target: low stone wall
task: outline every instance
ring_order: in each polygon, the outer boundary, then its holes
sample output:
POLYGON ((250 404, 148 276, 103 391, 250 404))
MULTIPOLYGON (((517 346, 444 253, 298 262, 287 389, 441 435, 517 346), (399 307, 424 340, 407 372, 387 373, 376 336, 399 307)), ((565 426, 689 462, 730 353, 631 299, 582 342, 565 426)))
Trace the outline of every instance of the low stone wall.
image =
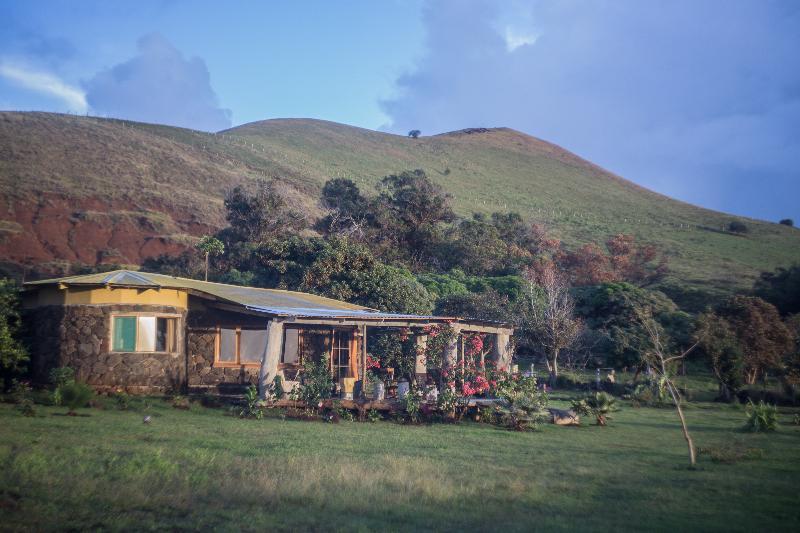
POLYGON ((40 382, 46 382, 48 373, 52 368, 68 366, 75 370, 77 378, 90 384, 99 390, 118 389, 130 392, 156 392, 183 389, 187 382, 186 356, 184 335, 186 319, 186 310, 169 306, 131 305, 72 305, 68 306, 45 306, 27 312, 24 319, 28 326, 28 337, 31 350, 33 377, 40 382), (176 343, 178 350, 174 353, 154 353, 110 352, 110 328, 112 313, 144 312, 177 314, 181 315, 176 330, 176 343))

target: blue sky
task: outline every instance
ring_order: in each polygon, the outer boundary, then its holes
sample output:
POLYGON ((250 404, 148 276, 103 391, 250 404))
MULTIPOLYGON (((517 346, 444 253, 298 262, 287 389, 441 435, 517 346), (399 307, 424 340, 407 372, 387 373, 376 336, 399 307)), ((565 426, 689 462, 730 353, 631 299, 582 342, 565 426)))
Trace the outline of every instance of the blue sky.
POLYGON ((631 180, 668 195, 719 210, 771 220, 787 217, 800 221, 800 2, 792 0, 632 0, 556 1, 409 0, 349 2, 192 2, 181 0, 121 2, 0 0, 0 109, 71 111, 215 130, 252 121, 280 117, 314 117, 401 134, 413 128, 429 134, 468 127, 508 126, 556 143, 631 180))

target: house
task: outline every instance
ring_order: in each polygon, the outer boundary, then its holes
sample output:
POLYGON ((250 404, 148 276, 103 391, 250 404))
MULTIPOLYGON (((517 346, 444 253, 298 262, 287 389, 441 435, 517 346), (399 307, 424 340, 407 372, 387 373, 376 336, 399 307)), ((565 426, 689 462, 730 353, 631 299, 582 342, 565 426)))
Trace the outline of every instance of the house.
MULTIPOLYGON (((23 286, 23 318, 31 351, 33 378, 44 382, 51 368, 70 366, 78 377, 98 389, 149 392, 179 390, 224 392, 237 391, 249 384, 269 385, 279 375, 290 388, 297 381, 304 360, 326 360, 336 382, 365 376, 370 328, 383 327, 408 328, 421 346, 426 343, 425 326, 448 323, 463 336, 469 331, 493 335, 493 356, 501 367, 507 367, 511 359, 510 335, 514 332, 509 325, 454 317, 423 316, 389 313, 307 293, 236 286, 128 270, 116 271, 31 282, 23 286)), ((455 365, 463 351, 463 341, 456 340, 445 348, 444 364, 455 365)), ((414 377, 424 381, 428 370, 422 357, 417 358, 414 377)))

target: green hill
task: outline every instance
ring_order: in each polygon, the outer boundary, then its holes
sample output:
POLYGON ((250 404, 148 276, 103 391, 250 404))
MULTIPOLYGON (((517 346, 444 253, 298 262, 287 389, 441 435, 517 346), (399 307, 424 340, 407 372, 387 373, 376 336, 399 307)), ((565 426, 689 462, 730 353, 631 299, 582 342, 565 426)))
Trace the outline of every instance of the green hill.
POLYGON ((509 129, 474 129, 414 139, 324 121, 305 119, 277 119, 248 124, 215 134, 170 127, 115 120, 40 113, 0 113, 0 193, 5 197, 0 212, 0 252, 10 263, 30 263, 61 260, 90 262, 138 262, 150 254, 179 250, 194 236, 223 225, 222 196, 230 186, 262 177, 279 177, 290 199, 315 216, 321 212, 316 200, 320 186, 332 176, 350 177, 368 194, 383 175, 420 167, 453 195, 458 214, 512 210, 546 226, 569 245, 602 240, 615 233, 633 233, 640 240, 659 244, 669 253, 672 277, 691 286, 720 291, 748 287, 759 272, 800 261, 800 232, 794 228, 728 215, 683 203, 642 188, 552 144, 509 129), (743 236, 724 230, 733 219, 743 221, 750 230, 743 236))

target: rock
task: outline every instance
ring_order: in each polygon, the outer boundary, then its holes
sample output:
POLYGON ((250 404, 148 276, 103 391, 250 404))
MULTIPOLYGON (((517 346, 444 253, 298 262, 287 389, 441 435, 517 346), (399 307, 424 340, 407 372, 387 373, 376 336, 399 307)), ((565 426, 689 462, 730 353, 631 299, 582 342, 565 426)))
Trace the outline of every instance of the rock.
POLYGON ((570 410, 565 410, 553 408, 549 408, 548 410, 551 416, 551 423, 558 425, 580 425, 580 417, 574 412, 570 410))

